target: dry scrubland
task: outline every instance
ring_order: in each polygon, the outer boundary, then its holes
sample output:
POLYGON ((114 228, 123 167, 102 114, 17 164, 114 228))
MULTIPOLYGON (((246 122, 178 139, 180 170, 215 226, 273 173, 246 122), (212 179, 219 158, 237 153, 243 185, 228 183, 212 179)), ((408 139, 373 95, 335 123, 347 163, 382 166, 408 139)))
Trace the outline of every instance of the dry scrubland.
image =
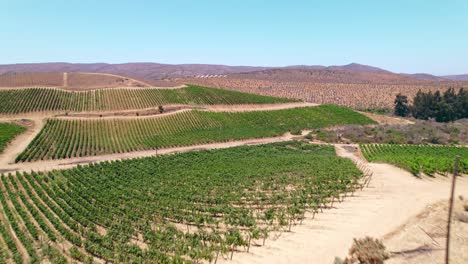
POLYGON ((25 87, 34 87, 38 86, 45 87, 63 87, 63 73, 51 72, 53 73, 29 73, 25 74, 19 73, 14 73, 4 74, 0 75, 0 88, 11 88, 16 87, 20 88, 25 87))
POLYGON ((144 82, 140 81, 127 77, 116 75, 109 74, 91 73, 67 73, 66 82, 66 88, 74 90, 88 90, 102 88, 128 87, 148 87, 149 85, 144 82))
POLYGON ((43 87, 54 87, 73 90, 88 90, 102 88, 129 87, 148 87, 150 85, 142 81, 136 80, 128 77, 117 75, 101 73, 91 73, 73 72, 69 73, 57 72, 51 72, 49 73, 9 73, 0 75, 0 90, 3 88, 20 88, 43 87))
POLYGON ((412 99, 419 89, 424 92, 445 90, 451 87, 459 88, 463 87, 468 88, 468 82, 454 82, 450 81, 438 82, 424 81, 389 73, 372 73, 320 70, 316 71, 284 70, 271 70, 262 72, 230 75, 222 78, 192 78, 177 80, 189 83, 240 91, 250 93, 288 98, 292 98, 320 104, 337 104, 361 110, 370 109, 392 109, 396 94, 401 93, 412 99))

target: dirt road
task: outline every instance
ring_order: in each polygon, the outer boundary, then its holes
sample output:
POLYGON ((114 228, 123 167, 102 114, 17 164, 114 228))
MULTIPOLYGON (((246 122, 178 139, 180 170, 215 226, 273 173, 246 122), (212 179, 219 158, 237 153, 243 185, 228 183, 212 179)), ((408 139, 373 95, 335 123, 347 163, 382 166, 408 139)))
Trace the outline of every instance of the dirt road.
MULTIPOLYGON (((356 193, 354 197, 347 198, 343 203, 336 204, 336 208, 324 211, 313 220, 308 218, 300 225, 293 228, 293 232, 282 234, 278 240, 267 240, 266 246, 252 249, 250 253, 236 253, 232 261, 223 259, 223 263, 255 263, 260 264, 283 263, 304 263, 331 264, 336 256, 344 257, 352 243, 352 239, 366 236, 381 237, 397 229, 411 217, 417 214, 428 205, 448 197, 450 189, 448 180, 439 178, 435 179, 418 179, 408 172, 387 164, 378 164, 368 163, 367 165, 374 174, 369 187, 356 193)), ((468 195, 468 179, 463 178, 458 181, 457 193, 468 195)), ((337 146, 337 152, 340 156, 351 157, 356 160, 360 160, 359 156, 344 150, 341 146, 337 146)))

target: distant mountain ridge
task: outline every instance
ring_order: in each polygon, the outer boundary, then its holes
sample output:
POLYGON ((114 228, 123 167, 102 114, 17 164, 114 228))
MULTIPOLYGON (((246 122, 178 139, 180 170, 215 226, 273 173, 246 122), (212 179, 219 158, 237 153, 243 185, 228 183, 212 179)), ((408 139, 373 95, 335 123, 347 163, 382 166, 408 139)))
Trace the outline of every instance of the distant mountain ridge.
POLYGON ((340 71, 380 74, 397 75, 417 80, 432 81, 468 81, 468 74, 460 75, 436 76, 422 73, 418 74, 398 74, 376 67, 355 63, 339 66, 335 65, 331 66, 311 65, 294 65, 282 67, 240 66, 235 66, 208 64, 171 64, 149 63, 127 63, 119 64, 97 63, 70 63, 57 62, 53 63, 40 63, 0 65, 0 74, 27 73, 52 72, 88 72, 116 74, 146 80, 156 80, 189 77, 205 75, 224 75, 257 72, 268 70, 298 70, 315 71, 319 70, 340 71))
POLYGON ((59 63, 43 63, 21 64, 0 65, 0 74, 50 72, 83 72, 106 73, 121 75, 148 80, 154 80, 202 75, 219 74, 230 74, 235 73, 256 71, 266 69, 269 67, 235 66, 218 65, 202 64, 170 64, 148 63, 130 63, 118 64, 96 63, 85 64, 75 63, 59 63))
POLYGON ((450 75, 442 76, 443 78, 452 80, 457 81, 468 81, 468 74, 463 74, 459 75, 450 75))

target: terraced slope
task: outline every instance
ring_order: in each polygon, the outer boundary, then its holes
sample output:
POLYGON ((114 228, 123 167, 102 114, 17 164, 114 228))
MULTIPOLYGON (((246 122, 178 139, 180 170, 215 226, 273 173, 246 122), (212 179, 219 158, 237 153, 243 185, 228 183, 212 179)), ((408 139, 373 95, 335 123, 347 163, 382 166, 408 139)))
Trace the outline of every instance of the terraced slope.
POLYGON ((9 90, 0 90, 0 114, 12 114, 38 112, 66 112, 105 111, 139 109, 154 108, 160 105, 179 104, 205 105, 222 104, 260 104, 290 102, 295 100, 249 94, 235 91, 230 91, 219 89, 196 86, 189 86, 184 88, 176 89, 130 88, 128 89, 106 89, 86 91, 79 92, 45 88, 36 88, 9 90))
POLYGON ((303 129, 311 129, 344 124, 364 124, 375 123, 370 119, 353 111, 342 107, 328 105, 313 107, 307 107, 269 111, 241 112, 221 112, 187 111, 169 115, 146 118, 132 119, 65 120, 61 119, 49 119, 44 128, 21 155, 17 159, 17 161, 28 161, 50 159, 57 159, 134 151, 169 147, 184 146, 241 139, 279 136, 288 131, 297 131, 303 129))
POLYGON ((358 186, 362 174, 350 160, 336 157, 333 147, 312 145, 298 142, 287 142, 276 144, 187 153, 117 162, 95 164, 63 171, 9 175, 1 175, 0 188, 1 211, 0 241, 6 241, 2 257, 5 261, 32 262, 48 259, 54 264, 71 257, 82 262, 93 260, 126 263, 197 263, 201 261, 212 262, 224 255, 232 257, 235 251, 248 250, 254 240, 259 243, 273 231, 289 230, 292 226, 301 222, 307 209, 318 214, 326 204, 333 203, 342 193, 353 192, 358 186), (47 244, 50 250, 41 250, 47 244))
POLYGON ((373 162, 384 162, 392 164, 407 170, 417 175, 421 172, 431 175, 437 172, 441 173, 448 172, 452 172, 454 164, 455 158, 457 155, 461 156, 461 162, 459 171, 463 173, 468 173, 468 147, 416 145, 400 145, 378 144, 365 144, 360 146, 361 150, 368 161, 373 162))

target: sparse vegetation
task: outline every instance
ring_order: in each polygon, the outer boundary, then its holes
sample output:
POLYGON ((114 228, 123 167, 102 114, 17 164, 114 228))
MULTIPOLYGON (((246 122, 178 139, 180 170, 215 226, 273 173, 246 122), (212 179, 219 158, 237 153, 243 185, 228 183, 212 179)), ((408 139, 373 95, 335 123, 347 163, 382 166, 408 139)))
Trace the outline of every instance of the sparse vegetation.
POLYGON ((185 82, 207 86, 227 89, 256 94, 298 99, 309 102, 324 104, 335 104, 349 107, 358 110, 377 110, 390 113, 394 108, 394 102, 396 94, 403 94, 412 99, 418 91, 427 92, 445 91, 451 87, 463 87, 468 88, 468 83, 419 81, 412 79, 393 78, 396 76, 377 76, 367 73, 361 74, 356 72, 352 73, 344 71, 302 71, 298 74, 285 71, 278 71, 278 75, 257 73, 232 75, 225 78, 190 79, 185 82), (370 79, 365 77, 366 74, 370 76, 370 79))
POLYGON ((439 123, 430 121, 416 120, 414 124, 394 125, 373 125, 369 126, 351 125, 336 128, 324 129, 320 129, 313 132, 319 140, 332 143, 353 143, 366 144, 370 143, 387 144, 428 144, 451 145, 468 145, 468 124, 466 120, 460 120, 456 122, 448 123, 439 123))
POLYGON ((0 87, 35 87, 39 85, 43 87, 61 87, 63 84, 63 74, 59 72, 52 72, 50 73, 16 73, 0 74, 0 87))
POLYGON ((385 260, 389 258, 389 254, 385 251, 387 250, 381 241, 375 238, 366 237, 361 239, 355 239, 352 246, 349 251, 349 256, 341 263, 346 264, 383 264, 385 260))

